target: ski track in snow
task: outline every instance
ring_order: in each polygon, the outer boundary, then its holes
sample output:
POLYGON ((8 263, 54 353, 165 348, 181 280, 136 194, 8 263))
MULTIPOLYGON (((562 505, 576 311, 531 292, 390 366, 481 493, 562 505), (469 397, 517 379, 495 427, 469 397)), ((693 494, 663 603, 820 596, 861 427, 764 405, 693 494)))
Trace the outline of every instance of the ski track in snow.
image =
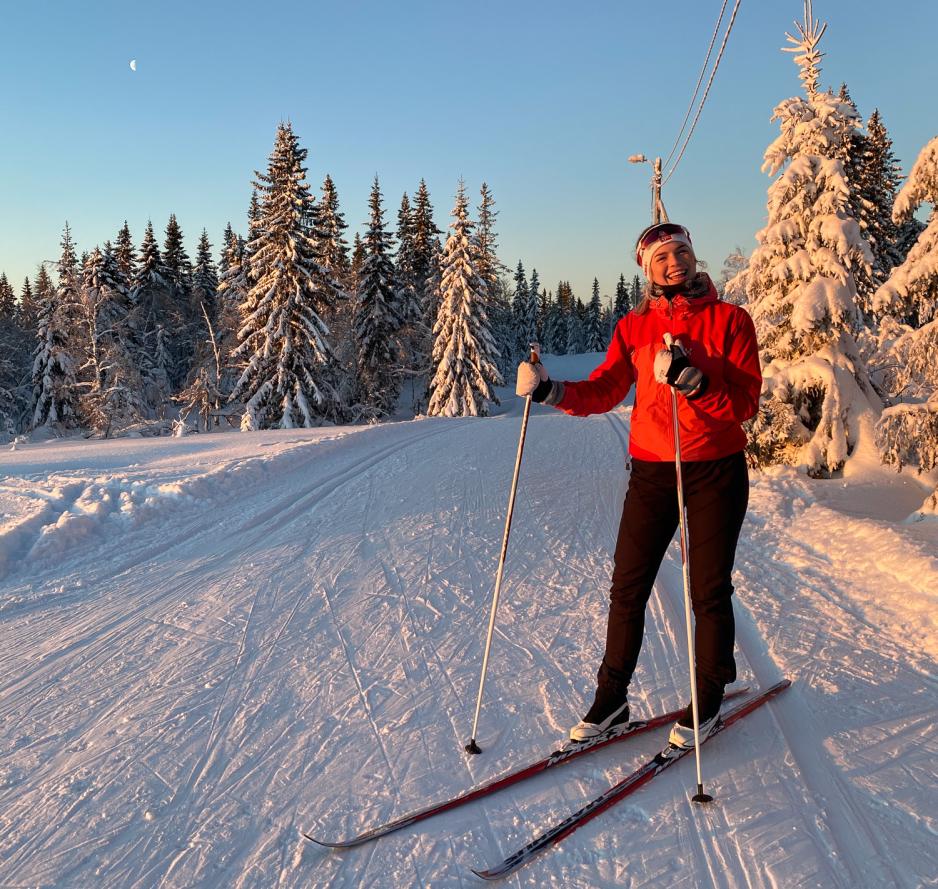
MULTIPOLYGON (((0 886, 377 886, 479 886, 468 868, 494 862, 617 781, 661 746, 662 736, 642 736, 358 849, 333 854, 303 842, 302 829, 330 837, 350 834, 468 788, 551 750, 588 703, 602 651, 610 561, 624 490, 629 408, 581 421, 538 407, 532 413, 478 737, 485 754, 467 758, 461 747, 469 738, 517 437, 520 405, 493 419, 390 424, 329 440, 274 440, 266 457, 228 459, 202 472, 169 463, 148 486, 174 485, 172 497, 132 499, 149 467, 121 473, 66 465, 55 490, 32 476, 13 477, 3 489, 39 501, 6 531, 7 575, 0 598, 0 886), (131 492, 124 518, 104 500, 106 492, 131 492), (83 496, 83 534, 55 536, 72 522, 83 496)), ((936 667, 925 633, 901 632, 915 614, 876 594, 884 584, 913 595, 907 562, 928 579, 932 563, 891 526, 849 519, 815 501, 806 480, 758 477, 736 563, 739 680, 761 687, 789 675, 793 688, 703 748, 704 782, 717 799, 706 809, 691 804, 695 769, 691 757, 504 881, 507 886, 748 887, 915 887, 934 884, 936 872, 936 667), (874 555, 859 572, 846 569, 866 545, 874 555)), ((687 672, 679 550, 674 544, 655 585, 631 701, 637 716, 684 704, 687 672)))

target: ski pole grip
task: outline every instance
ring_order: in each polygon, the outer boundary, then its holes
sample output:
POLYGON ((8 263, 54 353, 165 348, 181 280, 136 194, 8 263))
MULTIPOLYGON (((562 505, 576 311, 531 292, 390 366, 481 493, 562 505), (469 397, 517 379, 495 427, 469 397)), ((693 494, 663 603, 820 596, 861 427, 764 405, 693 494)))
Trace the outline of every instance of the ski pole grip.
POLYGON ((539 363, 539 353, 540 347, 537 342, 531 342, 529 345, 529 360, 531 364, 535 364, 539 363))
POLYGON ((669 333, 665 333, 663 338, 665 346, 670 350, 672 348, 674 341, 672 335, 669 333))

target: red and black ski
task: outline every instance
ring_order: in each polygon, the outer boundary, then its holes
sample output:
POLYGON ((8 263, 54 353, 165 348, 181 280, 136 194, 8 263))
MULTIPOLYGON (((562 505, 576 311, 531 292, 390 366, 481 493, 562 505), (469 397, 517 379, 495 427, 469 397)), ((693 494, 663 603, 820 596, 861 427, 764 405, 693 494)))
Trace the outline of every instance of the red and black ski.
MULTIPOLYGON (((647 763, 566 819, 539 836, 526 846, 509 856, 499 864, 486 870, 472 871, 485 880, 500 879, 526 864, 541 851, 556 844, 594 817, 643 785, 694 749, 673 748, 669 745, 647 763)), ((790 685, 790 680, 782 680, 751 699, 739 704, 724 715, 721 721, 704 743, 718 733, 765 703, 790 685)))
MULTIPOLYGON (((369 830, 353 838, 337 841, 327 841, 303 832, 304 838, 320 845, 335 849, 349 848, 386 835, 400 829, 483 797, 520 782, 535 775, 636 734, 665 726, 677 720, 683 713, 683 709, 653 717, 646 721, 633 721, 613 732, 589 741, 566 745, 537 762, 517 770, 457 797, 430 806, 369 830)), ((743 687, 734 690, 726 695, 726 700, 745 694, 749 688, 743 687)))

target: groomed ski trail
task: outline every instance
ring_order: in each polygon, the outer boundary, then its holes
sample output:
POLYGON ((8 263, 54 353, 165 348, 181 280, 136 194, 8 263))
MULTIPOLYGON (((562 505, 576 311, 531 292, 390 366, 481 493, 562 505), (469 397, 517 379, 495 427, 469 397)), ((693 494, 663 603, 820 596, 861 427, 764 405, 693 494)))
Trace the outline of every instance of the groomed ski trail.
MULTIPOLYGON (((394 424, 326 440, 298 432, 272 437, 268 461, 240 458, 202 484, 202 494, 113 535, 107 522, 77 545, 7 575, 0 600, 0 883, 51 886, 476 886, 468 867, 499 858, 531 837, 540 823, 565 817, 660 747, 660 737, 639 737, 362 848, 336 854, 310 847, 299 832, 353 833, 479 783, 550 751, 587 704, 602 649, 611 552, 627 478, 623 465, 629 408, 580 421, 540 407, 532 412, 480 729, 481 757, 464 756, 519 426, 520 402, 493 419, 394 424)), ((798 483, 757 481, 736 567, 740 679, 756 687, 788 675, 796 683, 776 705, 784 715, 761 712, 706 747, 703 776, 716 801, 704 812, 690 805, 694 770, 685 761, 505 882, 512 886, 747 887, 918 886, 938 870, 938 822, 921 801, 935 788, 935 662, 885 632, 852 602, 848 572, 787 532, 804 497, 798 483)), ((673 548, 656 586, 631 701, 638 716, 682 705, 687 681, 678 553, 673 548)), ((85 486, 80 451, 60 475, 85 486)), ((867 565, 866 589, 887 578, 867 565)))

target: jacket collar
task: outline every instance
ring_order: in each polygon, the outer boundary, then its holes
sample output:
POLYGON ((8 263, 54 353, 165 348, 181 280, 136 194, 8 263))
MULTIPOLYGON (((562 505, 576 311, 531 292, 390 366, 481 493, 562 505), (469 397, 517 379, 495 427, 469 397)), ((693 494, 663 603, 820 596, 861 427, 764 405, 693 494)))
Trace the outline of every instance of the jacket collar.
POLYGON ((652 295, 651 306, 659 314, 670 317, 676 316, 685 317, 705 306, 719 301, 719 296, 711 279, 706 273, 698 273, 688 284, 685 290, 680 292, 669 300, 660 290, 652 295))

